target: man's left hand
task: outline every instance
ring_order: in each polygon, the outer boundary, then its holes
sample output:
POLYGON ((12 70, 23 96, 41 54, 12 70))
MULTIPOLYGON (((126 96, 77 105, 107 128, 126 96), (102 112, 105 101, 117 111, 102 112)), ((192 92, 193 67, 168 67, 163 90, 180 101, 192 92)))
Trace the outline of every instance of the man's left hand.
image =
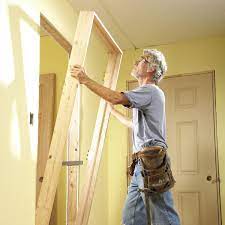
POLYGON ((80 84, 84 84, 85 82, 86 80, 87 82, 88 77, 83 67, 79 65, 74 65, 70 67, 70 70, 71 76, 78 80, 78 81, 80 84))

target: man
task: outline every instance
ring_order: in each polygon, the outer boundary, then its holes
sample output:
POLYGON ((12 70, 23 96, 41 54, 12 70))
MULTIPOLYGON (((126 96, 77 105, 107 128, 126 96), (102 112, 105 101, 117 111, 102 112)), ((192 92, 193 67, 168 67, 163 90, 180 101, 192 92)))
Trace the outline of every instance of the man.
MULTIPOLYGON (((157 86, 158 82, 162 79, 167 69, 165 58, 162 53, 154 49, 145 49, 140 59, 136 61, 130 74, 138 80, 139 87, 131 91, 120 92, 114 91, 99 84, 88 77, 83 68, 78 65, 71 67, 71 75, 77 79, 80 83, 85 85, 92 91, 113 105, 122 105, 133 109, 133 117, 132 121, 116 110, 111 105, 111 111, 113 115, 125 125, 132 128, 133 132, 133 152, 134 159, 132 165, 133 169, 131 173, 132 179, 128 191, 128 193, 123 212, 123 224, 128 225, 180 225, 179 217, 174 208, 172 196, 170 190, 157 188, 162 180, 158 179, 156 185, 153 187, 150 181, 150 186, 146 186, 146 178, 153 179, 149 175, 145 175, 149 171, 155 172, 155 170, 147 170, 150 168, 144 167, 143 160, 143 152, 147 152, 148 156, 152 157, 157 149, 157 155, 166 152, 167 146, 166 142, 165 125, 166 121, 165 114, 165 97, 163 91, 157 86)), ((168 166, 161 168, 168 168, 170 164, 168 157, 166 153, 166 162, 163 157, 164 164, 168 166)), ((163 172, 162 175, 167 174, 163 172)))

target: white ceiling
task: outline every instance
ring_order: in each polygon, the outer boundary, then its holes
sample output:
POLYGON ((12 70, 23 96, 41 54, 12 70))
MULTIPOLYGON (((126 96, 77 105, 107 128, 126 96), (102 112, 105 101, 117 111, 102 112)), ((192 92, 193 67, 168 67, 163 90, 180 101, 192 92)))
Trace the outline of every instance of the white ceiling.
POLYGON ((85 10, 94 10, 98 15, 109 30, 122 49, 135 48, 143 48, 141 47, 163 44, 167 44, 173 42, 203 37, 225 35, 225 0, 145 0, 69 0, 76 11, 85 10))

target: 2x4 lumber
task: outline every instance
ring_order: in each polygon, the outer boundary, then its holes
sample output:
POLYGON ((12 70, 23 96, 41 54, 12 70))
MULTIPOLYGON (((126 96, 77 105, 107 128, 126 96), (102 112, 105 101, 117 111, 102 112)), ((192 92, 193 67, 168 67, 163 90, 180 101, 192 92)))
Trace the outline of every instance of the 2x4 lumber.
MULTIPOLYGON (((98 113, 90 150, 88 158, 88 162, 87 166, 86 177, 82 191, 76 220, 75 225, 87 225, 93 200, 95 187, 96 186, 97 176, 100 164, 105 137, 109 119, 110 113, 108 106, 105 100, 101 99, 100 102, 98 113)), ((109 55, 109 59, 105 76, 104 86, 105 86, 115 90, 116 86, 121 59, 121 54, 114 53, 109 55)))
POLYGON ((77 27, 75 34, 73 45, 65 80, 56 121, 53 134, 52 141, 50 146, 49 155, 47 162, 42 185, 38 201, 36 212, 36 225, 48 225, 49 223, 52 208, 57 186, 62 165, 63 151, 67 138, 68 131, 76 94, 78 83, 75 79, 71 77, 70 72, 70 65, 77 64, 84 65, 84 62, 90 37, 93 23, 94 16, 94 12, 81 12, 79 16, 77 27))
MULTIPOLYGON (((71 121, 68 138, 68 145, 67 156, 68 160, 80 160, 80 128, 81 98, 81 84, 80 86, 79 84, 77 93, 73 110, 71 121)), ((77 215, 79 196, 79 175, 80 167, 78 166, 73 166, 68 168, 67 197, 67 225, 74 225, 75 219, 77 215)))

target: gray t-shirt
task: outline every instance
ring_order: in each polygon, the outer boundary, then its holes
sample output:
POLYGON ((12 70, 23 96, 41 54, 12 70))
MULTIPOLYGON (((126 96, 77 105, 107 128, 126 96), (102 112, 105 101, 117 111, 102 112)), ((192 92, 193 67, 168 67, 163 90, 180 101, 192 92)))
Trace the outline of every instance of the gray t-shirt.
POLYGON ((132 118, 133 126, 133 132, 132 136, 133 142, 133 151, 136 152, 147 146, 161 146, 167 148, 166 137, 166 126, 165 103, 165 97, 163 92, 158 86, 150 84, 145 84, 133 90, 129 91, 122 92, 129 100, 131 104, 130 108, 133 108, 133 120, 132 118))

